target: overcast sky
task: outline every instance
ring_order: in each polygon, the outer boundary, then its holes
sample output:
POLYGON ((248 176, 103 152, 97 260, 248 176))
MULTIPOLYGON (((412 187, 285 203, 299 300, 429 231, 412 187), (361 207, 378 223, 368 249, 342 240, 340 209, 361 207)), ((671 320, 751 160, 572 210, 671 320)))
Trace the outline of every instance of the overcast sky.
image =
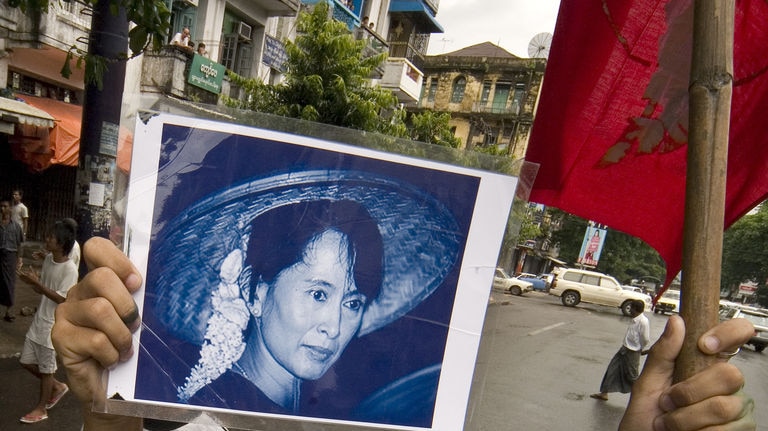
POLYGON ((537 34, 544 32, 553 33, 560 0, 440 0, 436 19, 444 29, 444 33, 431 35, 428 51, 429 56, 458 50, 478 43, 489 42, 496 44, 517 56, 527 58, 529 41, 537 34))

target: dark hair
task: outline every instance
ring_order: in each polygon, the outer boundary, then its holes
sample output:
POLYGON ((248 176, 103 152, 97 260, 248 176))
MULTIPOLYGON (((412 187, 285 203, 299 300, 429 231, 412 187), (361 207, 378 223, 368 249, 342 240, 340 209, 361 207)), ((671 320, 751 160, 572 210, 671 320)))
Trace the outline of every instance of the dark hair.
POLYGON ((49 229, 47 234, 56 239, 57 243, 61 245, 65 255, 68 255, 71 251, 74 245, 75 239, 75 232, 76 228, 65 220, 57 220, 49 229))
POLYGON ((639 300, 633 300, 631 303, 630 307, 633 312, 639 314, 643 312, 644 312, 645 307, 645 303, 643 301, 639 300))
POLYGON ((368 304, 377 294, 381 285, 383 258, 383 244, 377 224, 362 205, 351 201, 339 201, 321 200, 288 205, 273 209, 255 218, 252 224, 246 259, 247 264, 251 266, 251 298, 259 279, 271 284, 282 270, 300 261, 303 257, 307 245, 321 234, 329 230, 335 230, 345 235, 347 239, 348 254, 353 262, 353 277, 359 291, 366 296, 368 304))

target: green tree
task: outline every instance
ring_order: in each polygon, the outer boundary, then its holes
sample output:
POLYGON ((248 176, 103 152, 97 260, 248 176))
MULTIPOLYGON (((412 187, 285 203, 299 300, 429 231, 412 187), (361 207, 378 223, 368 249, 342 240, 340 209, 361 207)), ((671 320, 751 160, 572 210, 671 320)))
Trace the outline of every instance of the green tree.
POLYGON ((287 67, 285 82, 275 85, 268 85, 257 79, 246 78, 231 74, 233 83, 245 90, 245 97, 240 100, 225 98, 225 102, 231 106, 361 130, 382 133, 398 137, 405 137, 407 133, 404 121, 405 112, 399 109, 397 99, 392 92, 370 84, 371 72, 387 58, 386 53, 369 56, 363 55, 368 41, 355 39, 344 24, 329 17, 329 5, 325 2, 320 2, 311 9, 300 14, 297 21, 297 35, 295 41, 286 41, 287 67))
MULTIPOLYGON (((666 273, 665 265, 659 254, 650 246, 638 238, 609 228, 605 240, 598 265, 596 270, 613 276, 623 283, 627 283, 632 279, 649 276, 663 280, 666 273)), ((588 221, 554 208, 549 208, 552 218, 563 218, 561 229, 552 233, 552 240, 560 245, 560 258, 574 265, 578 258, 588 221)))
POLYGON ((768 307, 768 289, 765 282, 768 278, 768 252, 765 247, 768 242, 768 206, 763 202, 755 213, 746 215, 731 226, 724 234, 721 279, 721 287, 728 289, 736 288, 743 281, 753 281, 759 283, 758 294, 758 301, 768 307))
POLYGON ((411 116, 410 121, 410 134, 413 139, 424 142, 437 144, 454 148, 458 148, 461 141, 450 132, 449 122, 451 118, 449 113, 439 113, 429 110, 411 116))

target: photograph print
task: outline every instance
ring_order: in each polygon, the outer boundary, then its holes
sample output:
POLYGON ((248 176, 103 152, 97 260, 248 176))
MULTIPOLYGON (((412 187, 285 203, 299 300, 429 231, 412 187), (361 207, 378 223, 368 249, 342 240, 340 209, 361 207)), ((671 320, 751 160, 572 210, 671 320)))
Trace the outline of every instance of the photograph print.
MULTIPOLYGON (((132 260, 138 252, 146 281, 141 300, 143 323, 139 336, 139 353, 130 374, 127 392, 118 372, 109 384, 127 400, 181 407, 185 409, 425 429, 434 429, 440 390, 453 390, 459 381, 468 395, 472 369, 463 369, 460 375, 446 375, 445 363, 451 360, 447 345, 457 324, 481 328, 484 309, 468 314, 455 305, 462 288, 462 263, 472 252, 470 230, 481 240, 488 234, 474 225, 486 173, 294 135, 160 114, 137 128, 137 138, 149 143, 137 160, 157 166, 131 184, 128 214, 132 260), (132 210, 147 220, 132 224, 132 210)), ((469 361, 473 363, 479 333, 469 342, 469 361)), ((505 213, 490 236, 501 236, 507 218, 505 213)), ((514 178, 494 179, 514 189, 514 178)))

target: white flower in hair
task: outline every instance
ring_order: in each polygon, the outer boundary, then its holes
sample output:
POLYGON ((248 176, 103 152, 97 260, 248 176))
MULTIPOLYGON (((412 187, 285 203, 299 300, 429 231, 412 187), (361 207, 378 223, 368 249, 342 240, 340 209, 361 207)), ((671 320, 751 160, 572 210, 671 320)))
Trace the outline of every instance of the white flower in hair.
POLYGON ((208 321, 204 337, 205 341, 201 347, 199 360, 192 369, 183 386, 178 388, 177 393, 179 401, 186 402, 198 391, 229 370, 242 354, 245 348, 243 333, 248 324, 250 314, 245 302, 241 296, 238 282, 243 269, 244 252, 235 248, 223 261, 219 274, 220 281, 217 289, 213 290, 211 297, 213 312, 208 321))

